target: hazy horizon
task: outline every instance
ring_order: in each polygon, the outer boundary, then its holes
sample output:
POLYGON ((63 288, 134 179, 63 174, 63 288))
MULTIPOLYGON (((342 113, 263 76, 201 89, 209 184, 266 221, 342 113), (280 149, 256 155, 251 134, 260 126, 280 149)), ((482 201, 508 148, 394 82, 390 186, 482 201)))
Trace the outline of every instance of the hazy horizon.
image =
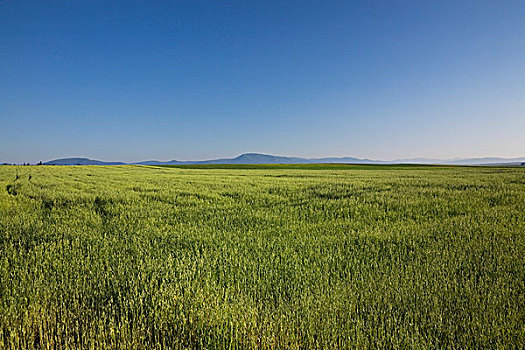
POLYGON ((15 163, 46 161, 58 158, 81 157, 106 161, 199 160, 234 157, 247 152, 308 158, 350 157, 386 160, 418 158, 446 159, 495 157, 516 158, 525 156, 525 61, 525 1, 487 2, 349 2, 303 1, 275 2, 201 1, 109 3, 100 1, 80 2, 57 1, 52 3, 6 0, 0 2, 0 129, 0 162, 15 163))
POLYGON ((88 156, 85 155, 81 156, 62 156, 32 161, 7 162, 0 159, 0 164, 4 163, 11 164, 23 164, 25 163, 36 164, 40 161, 44 162, 63 159, 78 158, 82 158, 99 161, 108 162, 113 162, 136 163, 146 161, 155 161, 166 162, 175 160, 178 161, 204 161, 222 159, 231 159, 248 154, 257 154, 280 157, 289 157, 309 159, 336 158, 347 158, 347 157, 377 161, 383 161, 424 160, 428 161, 435 160, 451 161, 456 160, 488 158, 496 158, 504 160, 525 159, 525 156, 507 157, 492 156, 474 157, 459 157, 445 158, 423 157, 413 157, 407 158, 401 157, 390 159, 386 159, 367 157, 362 157, 350 155, 336 156, 326 155, 328 156, 318 156, 314 157, 291 155, 273 154, 257 152, 244 152, 239 154, 220 156, 211 158, 195 159, 188 159, 176 158, 162 159, 150 158, 130 160, 112 159, 107 159, 88 156))

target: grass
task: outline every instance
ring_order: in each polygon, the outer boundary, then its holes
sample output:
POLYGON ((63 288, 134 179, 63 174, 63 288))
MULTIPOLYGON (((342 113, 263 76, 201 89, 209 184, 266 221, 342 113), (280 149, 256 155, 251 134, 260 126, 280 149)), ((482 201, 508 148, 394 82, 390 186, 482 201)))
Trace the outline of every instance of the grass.
POLYGON ((138 166, 0 167, 0 348, 320 348, 525 348, 525 168, 342 166, 260 166, 254 167, 156 167, 138 166))

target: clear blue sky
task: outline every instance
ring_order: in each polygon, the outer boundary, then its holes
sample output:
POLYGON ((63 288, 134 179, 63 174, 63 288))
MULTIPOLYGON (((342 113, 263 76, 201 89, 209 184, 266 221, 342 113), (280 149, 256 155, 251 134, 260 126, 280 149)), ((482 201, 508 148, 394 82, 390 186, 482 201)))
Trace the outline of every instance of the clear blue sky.
POLYGON ((70 156, 83 156, 104 160, 136 161, 150 159, 205 159, 254 152, 299 156, 352 156, 385 159, 423 157, 525 156, 525 1, 198 1, 48 1, 0 0, 0 162, 32 162, 70 156))

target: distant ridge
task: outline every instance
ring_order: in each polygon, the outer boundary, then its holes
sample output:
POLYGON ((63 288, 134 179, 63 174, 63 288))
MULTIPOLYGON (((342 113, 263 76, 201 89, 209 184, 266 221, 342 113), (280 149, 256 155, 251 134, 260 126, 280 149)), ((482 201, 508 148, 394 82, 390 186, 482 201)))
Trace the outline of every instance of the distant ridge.
POLYGON ((452 165, 525 165, 525 157, 519 158, 500 158, 494 157, 459 159, 431 159, 423 158, 401 159, 390 161, 375 160, 350 157, 303 158, 278 156, 256 153, 246 153, 233 158, 225 158, 197 161, 180 161, 176 160, 164 161, 151 160, 133 163, 115 162, 107 162, 83 158, 66 158, 49 161, 44 163, 46 165, 122 165, 126 164, 149 165, 183 165, 226 164, 316 164, 329 163, 352 164, 429 164, 452 165))
POLYGON ((58 159, 50 161, 43 163, 45 165, 123 165, 127 163, 119 162, 107 162, 95 160, 93 160, 86 158, 61 158, 63 159, 58 159))
POLYGON ((190 165, 219 164, 307 164, 330 163, 361 164, 385 164, 385 162, 381 161, 366 159, 362 159, 350 157, 333 158, 307 158, 291 157, 277 156, 255 153, 246 153, 234 158, 224 158, 200 161, 181 161, 173 160, 165 162, 157 161, 147 161, 135 163, 133 164, 152 165, 181 165, 186 164, 190 165))

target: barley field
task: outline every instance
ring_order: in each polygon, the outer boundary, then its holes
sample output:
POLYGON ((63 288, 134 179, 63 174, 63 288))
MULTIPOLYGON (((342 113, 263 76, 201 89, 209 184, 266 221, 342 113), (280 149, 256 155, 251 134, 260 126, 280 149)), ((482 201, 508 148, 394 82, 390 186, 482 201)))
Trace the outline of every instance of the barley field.
POLYGON ((308 166, 192 167, 104 166, 0 166, 0 349, 52 348, 59 349, 126 349, 203 348, 208 349, 419 348, 496 348, 517 349, 525 347, 525 168, 312 165, 308 166))

